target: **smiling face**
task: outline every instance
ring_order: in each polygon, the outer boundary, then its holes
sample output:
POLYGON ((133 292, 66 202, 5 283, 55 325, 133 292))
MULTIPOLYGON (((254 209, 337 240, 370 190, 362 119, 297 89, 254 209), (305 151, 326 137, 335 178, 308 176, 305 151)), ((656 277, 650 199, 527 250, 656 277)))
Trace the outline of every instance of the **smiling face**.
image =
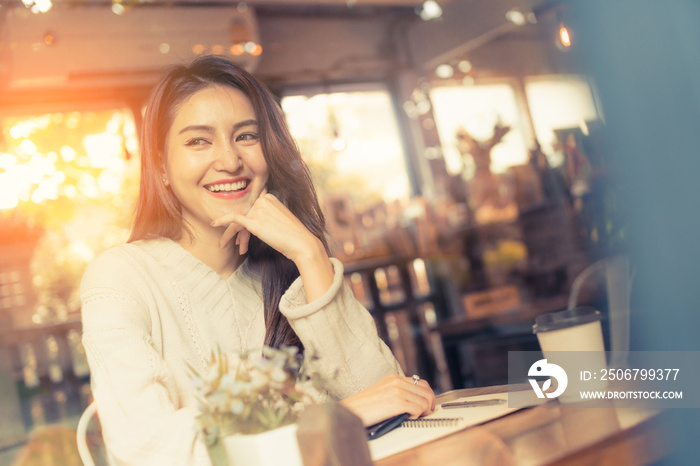
POLYGON ((246 214, 268 182, 268 168, 262 150, 255 113, 249 98, 240 90, 226 86, 211 86, 196 92, 179 107, 167 135, 165 146, 164 176, 181 205, 183 221, 193 226, 193 232, 211 228, 210 222, 231 210, 246 214))

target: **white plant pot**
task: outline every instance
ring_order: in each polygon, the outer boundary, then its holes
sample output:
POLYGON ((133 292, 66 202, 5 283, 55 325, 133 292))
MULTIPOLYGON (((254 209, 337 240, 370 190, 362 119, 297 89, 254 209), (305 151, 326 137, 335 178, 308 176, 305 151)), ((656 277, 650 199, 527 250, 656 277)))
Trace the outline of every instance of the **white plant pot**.
POLYGON ((223 438, 223 443, 230 466, 304 466, 296 436, 298 424, 291 424, 273 430, 257 434, 245 435, 241 434, 231 435, 223 438))

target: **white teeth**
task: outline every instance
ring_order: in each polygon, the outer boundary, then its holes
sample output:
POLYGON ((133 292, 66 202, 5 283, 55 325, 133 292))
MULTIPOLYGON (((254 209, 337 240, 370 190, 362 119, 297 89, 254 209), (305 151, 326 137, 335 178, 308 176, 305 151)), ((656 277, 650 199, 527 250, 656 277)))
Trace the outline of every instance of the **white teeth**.
POLYGON ((227 191, 236 191, 244 189, 247 185, 247 181, 241 181, 234 183, 228 183, 209 185, 208 190, 212 192, 227 191))

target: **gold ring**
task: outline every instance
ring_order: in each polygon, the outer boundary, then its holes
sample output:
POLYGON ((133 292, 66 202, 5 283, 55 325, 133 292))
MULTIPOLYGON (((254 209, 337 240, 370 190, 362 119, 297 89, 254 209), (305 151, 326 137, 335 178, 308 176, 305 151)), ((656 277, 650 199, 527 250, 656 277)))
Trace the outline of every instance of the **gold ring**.
POLYGON ((414 386, 417 385, 420 379, 420 377, 419 376, 414 374, 412 377, 414 386))

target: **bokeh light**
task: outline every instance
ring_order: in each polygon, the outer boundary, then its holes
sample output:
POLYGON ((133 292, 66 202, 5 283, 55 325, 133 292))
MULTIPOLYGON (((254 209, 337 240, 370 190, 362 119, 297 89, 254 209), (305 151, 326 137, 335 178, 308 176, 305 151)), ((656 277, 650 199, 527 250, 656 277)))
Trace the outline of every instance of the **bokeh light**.
POLYGON ((84 136, 83 145, 87 153, 90 166, 97 168, 106 168, 109 164, 111 158, 120 156, 122 152, 121 136, 108 132, 84 136))
POLYGON ((81 196, 88 199, 107 198, 121 193, 127 168, 126 158, 139 150, 136 129, 132 118, 126 118, 122 111, 84 113, 77 112, 50 114, 28 118, 5 119, 3 123, 6 149, 0 156, 0 210, 14 209, 26 202, 39 205, 62 198, 75 199, 81 196), (93 131, 101 125, 102 131, 93 131), (81 128, 91 128, 83 132, 81 128))

